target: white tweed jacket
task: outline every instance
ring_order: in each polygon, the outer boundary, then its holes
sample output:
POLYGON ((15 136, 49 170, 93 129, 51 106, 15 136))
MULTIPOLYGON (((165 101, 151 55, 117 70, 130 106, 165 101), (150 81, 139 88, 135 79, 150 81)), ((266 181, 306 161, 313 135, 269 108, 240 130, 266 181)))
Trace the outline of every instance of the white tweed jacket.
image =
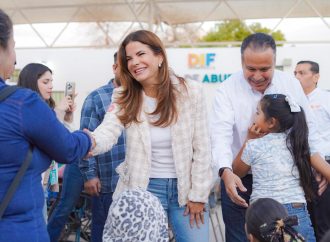
MULTIPOLYGON (((205 100, 201 85, 194 81, 186 82, 187 91, 184 85, 180 84, 176 77, 172 77, 172 82, 179 91, 180 94, 177 99, 178 115, 178 119, 176 123, 171 125, 172 147, 173 155, 178 182, 178 198, 180 206, 184 206, 189 201, 207 203, 212 182, 210 140, 208 130, 207 114, 205 100)), ((141 123, 133 123, 126 127, 126 157, 124 162, 118 166, 116 170, 120 176, 114 195, 115 199, 124 189, 141 187, 143 189, 147 189, 149 182, 151 162, 151 144, 149 123, 146 115, 144 111, 144 104, 140 116, 141 123)), ((118 118, 116 114, 119 110, 119 106, 115 101, 121 88, 116 88, 112 98, 113 102, 104 118, 103 122, 93 133, 97 145, 93 151, 93 155, 101 154, 109 150, 117 141, 124 127, 118 118)))

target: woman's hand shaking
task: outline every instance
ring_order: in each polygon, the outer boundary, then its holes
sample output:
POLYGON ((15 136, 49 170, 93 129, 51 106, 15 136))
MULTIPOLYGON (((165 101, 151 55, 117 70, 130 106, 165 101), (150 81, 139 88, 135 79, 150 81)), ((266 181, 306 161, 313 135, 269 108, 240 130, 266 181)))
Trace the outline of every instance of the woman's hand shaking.
POLYGON ((94 137, 91 132, 87 129, 85 129, 87 128, 83 129, 83 133, 84 132, 90 137, 92 145, 91 148, 84 158, 85 159, 87 159, 93 156, 93 150, 96 146, 96 142, 94 137))

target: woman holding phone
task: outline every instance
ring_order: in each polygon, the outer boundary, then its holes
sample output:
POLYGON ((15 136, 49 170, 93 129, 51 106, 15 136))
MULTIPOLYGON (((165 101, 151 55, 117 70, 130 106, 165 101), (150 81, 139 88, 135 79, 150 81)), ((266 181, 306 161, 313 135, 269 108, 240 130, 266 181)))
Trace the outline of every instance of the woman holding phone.
MULTIPOLYGON (((23 87, 36 91, 49 106, 51 108, 56 112, 56 115, 59 120, 69 128, 73 121, 73 112, 75 111, 76 107, 73 99, 75 94, 66 95, 60 102, 57 106, 52 96, 53 82, 53 77, 52 70, 48 67, 42 64, 38 63, 30 63, 23 68, 20 72, 17 85, 23 87)), ((71 91, 74 90, 72 85, 71 91)))

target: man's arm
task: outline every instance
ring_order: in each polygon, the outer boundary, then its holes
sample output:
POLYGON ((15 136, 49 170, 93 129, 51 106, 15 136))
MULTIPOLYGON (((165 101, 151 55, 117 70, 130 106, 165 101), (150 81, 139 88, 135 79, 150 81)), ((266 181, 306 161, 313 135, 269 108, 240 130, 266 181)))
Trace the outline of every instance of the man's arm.
POLYGON ((231 168, 232 166, 233 156, 231 146, 233 142, 233 130, 235 122, 234 115, 234 111, 230 100, 223 87, 220 87, 217 91, 215 97, 213 105, 213 111, 210 119, 211 137, 211 143, 213 163, 213 167, 218 176, 220 168, 226 167, 230 168, 224 170, 221 175, 221 178, 224 182, 226 189, 226 191, 231 200, 235 203, 242 206, 247 207, 248 205, 244 199, 238 195, 237 191, 237 187, 242 191, 246 191, 246 189, 243 185, 239 177, 233 173, 231 168))
POLYGON ((237 175, 242 178, 243 177, 249 173, 251 167, 244 162, 242 160, 242 154, 244 149, 246 145, 246 141, 236 157, 233 162, 233 172, 237 175))
POLYGON ((219 169, 223 167, 232 167, 233 156, 231 148, 233 141, 234 116, 234 112, 229 98, 224 89, 220 87, 217 89, 213 104, 213 111, 210 118, 211 142, 213 166, 218 174, 219 169))

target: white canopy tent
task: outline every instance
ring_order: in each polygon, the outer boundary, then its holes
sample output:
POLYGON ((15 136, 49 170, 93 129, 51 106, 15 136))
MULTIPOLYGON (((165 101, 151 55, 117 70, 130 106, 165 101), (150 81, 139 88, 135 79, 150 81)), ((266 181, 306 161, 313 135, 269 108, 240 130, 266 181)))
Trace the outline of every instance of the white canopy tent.
MULTIPOLYGON (((183 25, 189 23, 200 23, 197 27, 196 32, 205 21, 218 21, 228 19, 239 19, 243 20, 247 19, 280 18, 279 22, 274 29, 286 18, 309 17, 317 17, 321 18, 325 25, 330 28, 330 24, 323 18, 330 16, 330 0, 95 0, 1 0, 0 4, 0 8, 4 9, 12 18, 15 24, 29 24, 31 28, 43 41, 47 47, 52 47, 56 46, 56 41, 65 31, 70 23, 77 22, 91 22, 96 23, 98 28, 102 31, 105 36, 109 37, 109 33, 102 24, 106 22, 130 22, 132 23, 124 33, 125 35, 133 25, 133 23, 138 24, 139 28, 154 30, 159 28, 163 30, 163 26, 172 26, 183 25), (43 35, 32 25, 39 23, 67 23, 50 44, 43 40, 43 35)), ((114 41, 110 41, 109 45, 114 45, 119 44, 114 41)))
POLYGON ((252 19, 271 18, 294 17, 319 17, 330 16, 330 0, 203 0, 107 0, 32 0, 1 0, 0 7, 9 13, 12 17, 15 24, 34 23, 77 22, 89 22, 108 21, 112 22, 123 21, 135 22, 134 21, 156 24, 163 22, 170 24, 181 24, 205 21, 214 21, 226 19, 252 19))

